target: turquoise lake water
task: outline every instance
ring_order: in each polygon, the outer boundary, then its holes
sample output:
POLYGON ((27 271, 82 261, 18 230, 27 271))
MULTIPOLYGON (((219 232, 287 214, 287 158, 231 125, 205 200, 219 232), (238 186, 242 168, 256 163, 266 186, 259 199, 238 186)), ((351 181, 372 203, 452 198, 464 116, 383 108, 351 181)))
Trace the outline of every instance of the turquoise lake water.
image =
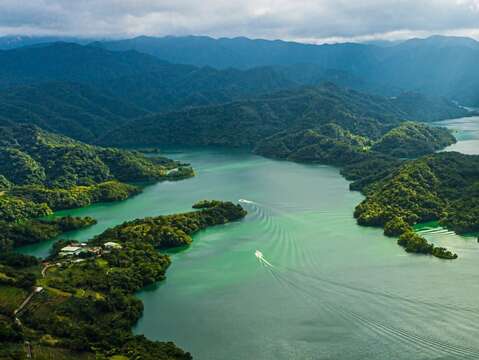
MULTIPOLYGON (((199 360, 232 359, 447 359, 479 358, 479 306, 476 301, 479 296, 479 245, 475 237, 462 237, 438 227, 424 227, 421 231, 430 241, 449 248, 459 254, 459 259, 452 261, 405 253, 393 239, 384 237, 380 229, 359 227, 352 216, 354 208, 363 198, 361 194, 348 191, 348 182, 332 167, 306 165, 270 160, 244 152, 221 149, 189 149, 169 152, 167 156, 193 164, 197 177, 185 181, 160 183, 146 188, 141 195, 120 203, 93 206, 60 213, 81 216, 94 216, 99 223, 88 229, 68 234, 71 239, 86 240, 107 228, 133 218, 188 211, 195 201, 202 199, 241 200, 249 215, 242 221, 209 229, 197 234, 190 248, 171 255, 173 260, 165 281, 138 293, 145 306, 144 315, 135 328, 135 332, 159 340, 172 340, 199 360), (253 254, 260 249, 269 264, 261 263, 253 254)), ((456 130, 460 142, 449 149, 479 154, 479 117, 446 121, 441 124, 456 130)), ((51 244, 47 242, 22 249, 38 256, 46 255, 51 244)))

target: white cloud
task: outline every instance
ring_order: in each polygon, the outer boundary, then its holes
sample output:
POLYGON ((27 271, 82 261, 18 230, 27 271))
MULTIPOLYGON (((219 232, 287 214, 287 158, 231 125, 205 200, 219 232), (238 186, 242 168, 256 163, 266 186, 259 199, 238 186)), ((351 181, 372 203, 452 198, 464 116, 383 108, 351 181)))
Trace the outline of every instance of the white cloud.
POLYGON ((291 0, 75 0, 0 0, 0 33, 5 34, 54 34, 111 37, 133 36, 142 34, 151 35, 174 35, 197 34, 216 36, 246 36, 260 38, 278 38, 309 41, 313 42, 379 39, 395 39, 420 35, 425 36, 433 33, 477 36, 479 27, 479 0, 291 0))
POLYGON ((479 11, 479 0, 457 0, 456 3, 460 6, 467 5, 469 8, 470 9, 474 11, 479 11))

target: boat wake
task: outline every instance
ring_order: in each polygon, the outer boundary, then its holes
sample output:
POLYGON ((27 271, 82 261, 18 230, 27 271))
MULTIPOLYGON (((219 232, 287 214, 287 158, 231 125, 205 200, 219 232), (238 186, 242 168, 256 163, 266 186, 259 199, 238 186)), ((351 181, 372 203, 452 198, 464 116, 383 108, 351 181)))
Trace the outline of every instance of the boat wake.
POLYGON ((240 203, 253 204, 257 204, 253 201, 252 201, 244 199, 239 199, 238 202, 240 203))
POLYGON ((293 233, 288 225, 301 220, 293 217, 282 209, 245 199, 238 200, 247 205, 249 213, 252 219, 258 220, 258 227, 261 228, 262 238, 269 242, 272 250, 275 257, 282 257, 287 256, 291 264, 295 265, 309 261, 311 260, 305 258, 309 255, 298 245, 298 239, 296 239, 293 233), (285 225, 285 220, 290 222, 285 225))
POLYGON ((268 266, 272 268, 274 268, 274 267, 270 262, 266 260, 262 252, 258 250, 256 250, 255 253, 255 255, 259 262, 264 265, 268 266))
POLYGON ((478 315, 476 309, 461 308, 435 303, 431 303, 399 296, 392 294, 356 287, 309 273, 303 272, 290 268, 284 268, 275 265, 268 260, 260 250, 256 250, 254 254, 258 260, 271 274, 281 284, 292 291, 296 296, 301 294, 304 300, 310 302, 315 309, 339 316, 348 322, 357 324, 383 337, 408 344, 428 353, 436 359, 438 355, 456 359, 479 359, 479 349, 457 345, 439 339, 414 330, 408 330, 388 324, 361 314, 351 306, 346 305, 347 301, 342 302, 341 297, 352 298, 371 295, 371 303, 378 297, 391 301, 396 301, 391 306, 400 312, 413 311, 423 312, 425 304, 431 313, 446 312, 450 317, 455 312, 461 311, 468 312, 467 316, 478 315), (419 309, 417 305, 422 305, 419 309), (323 296, 327 294, 332 296, 323 296))

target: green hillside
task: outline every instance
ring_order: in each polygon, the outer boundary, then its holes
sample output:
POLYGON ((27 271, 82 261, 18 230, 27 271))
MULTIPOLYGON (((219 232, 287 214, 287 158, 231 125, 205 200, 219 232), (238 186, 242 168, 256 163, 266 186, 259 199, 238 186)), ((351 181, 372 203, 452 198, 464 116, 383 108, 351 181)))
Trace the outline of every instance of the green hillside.
POLYGON ((449 130, 444 128, 427 126, 423 124, 411 122, 406 122, 389 131, 372 146, 371 150, 392 156, 398 158, 412 158, 432 153, 456 142, 456 140, 449 130))
POLYGON ((165 273, 171 262, 170 256, 157 251, 161 249, 190 245, 194 233, 212 226, 240 220, 247 214, 241 206, 228 202, 212 201, 191 212, 135 220, 107 230, 90 241, 82 256, 74 261, 58 254, 58 250, 67 244, 79 246, 77 242, 58 241, 53 247, 48 268, 42 266, 36 258, 12 253, 0 253, 0 318, 2 346, 0 356, 11 358, 16 353, 21 353, 25 341, 29 341, 36 355, 41 348, 48 358, 56 358, 59 352, 69 359, 78 358, 117 359, 131 358, 150 360, 191 360, 191 355, 175 346, 172 342, 160 342, 148 340, 143 335, 134 335, 131 329, 143 314, 143 304, 134 294, 147 286, 165 279, 165 273), (43 289, 34 295, 28 307, 18 313, 12 314, 34 285, 43 289), (108 248, 107 244, 113 241, 116 247, 108 248))
POLYGON ((465 155, 454 152, 444 152, 405 162, 399 166, 392 167, 381 177, 369 182, 362 188, 367 198, 355 209, 355 215, 360 225, 379 226, 384 226, 386 234, 400 236, 399 244, 405 247, 407 251, 431 253, 440 257, 450 257, 441 250, 434 251, 434 247, 427 244, 424 239, 412 234, 410 226, 419 222, 438 220, 440 224, 458 233, 479 232, 479 204, 478 200, 479 172, 479 156, 465 155))
POLYGON ((51 214, 55 210, 86 206, 98 202, 124 200, 133 195, 137 194, 142 190, 137 186, 126 183, 147 182, 180 179, 195 175, 191 168, 162 157, 147 157, 137 152, 92 146, 58 135, 46 132, 32 125, 21 125, 13 127, 0 127, 0 227, 2 234, 0 238, 0 249, 9 249, 13 246, 40 241, 56 236, 60 232, 55 225, 39 221, 33 219, 51 214), (170 169, 179 169, 170 173, 170 169))
POLYGON ((234 102, 216 106, 200 107, 170 113, 147 116, 133 121, 110 132, 98 141, 103 144, 121 146, 168 144, 191 145, 205 145, 254 146, 261 140, 282 131, 307 129, 330 123, 334 123, 353 133, 377 139, 399 122, 403 113, 386 99, 339 88, 332 84, 327 84, 322 87, 285 91, 259 97, 255 99, 234 102))
POLYGON ((271 136, 260 142, 254 152, 264 156, 301 162, 327 164, 341 166, 359 162, 377 157, 386 156, 394 158, 416 157, 421 155, 428 154, 452 144, 456 141, 452 134, 446 129, 428 126, 423 124, 406 122, 395 127, 377 140, 354 134, 335 124, 327 124, 315 129, 311 129, 294 132, 287 131, 271 136))
POLYGON ((91 141, 112 128, 123 124, 129 119, 144 115, 148 112, 90 86, 67 82, 52 82, 33 85, 20 86, 0 91, 0 125, 33 124, 45 130, 58 133, 84 141, 91 141))
POLYGON ((237 99, 274 91, 298 85, 269 67, 247 70, 238 70, 234 69, 218 70, 207 67, 201 68, 189 65, 174 64, 134 51, 118 52, 105 50, 97 47, 58 42, 31 47, 0 51, 0 88, 6 89, 24 85, 35 85, 51 82, 64 82, 77 83, 95 88, 105 96, 111 96, 145 110, 157 112, 171 111, 188 106, 208 105, 221 103, 237 99))

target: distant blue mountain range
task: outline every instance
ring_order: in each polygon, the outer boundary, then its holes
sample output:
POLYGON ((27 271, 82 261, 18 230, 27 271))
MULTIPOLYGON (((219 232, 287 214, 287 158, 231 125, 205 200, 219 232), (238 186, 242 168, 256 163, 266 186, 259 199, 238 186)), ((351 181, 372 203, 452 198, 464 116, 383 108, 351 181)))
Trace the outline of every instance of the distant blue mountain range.
POLYGON ((0 49, 9 49, 61 40, 83 44, 114 51, 125 51, 132 50, 153 56, 172 63, 220 69, 234 68, 239 69, 249 69, 257 67, 274 67, 277 72, 283 74, 290 80, 304 84, 313 85, 325 80, 335 82, 340 85, 380 94, 395 95, 404 91, 413 91, 436 96, 444 96, 469 106, 479 106, 479 73, 476 69, 479 58, 479 43, 471 38, 435 36, 424 39, 413 39, 402 42, 370 44, 349 43, 316 45, 276 40, 255 40, 242 37, 217 39, 202 36, 166 37, 151 37, 142 36, 130 39, 101 41, 91 39, 42 37, 8 37, 0 38, 0 49))

